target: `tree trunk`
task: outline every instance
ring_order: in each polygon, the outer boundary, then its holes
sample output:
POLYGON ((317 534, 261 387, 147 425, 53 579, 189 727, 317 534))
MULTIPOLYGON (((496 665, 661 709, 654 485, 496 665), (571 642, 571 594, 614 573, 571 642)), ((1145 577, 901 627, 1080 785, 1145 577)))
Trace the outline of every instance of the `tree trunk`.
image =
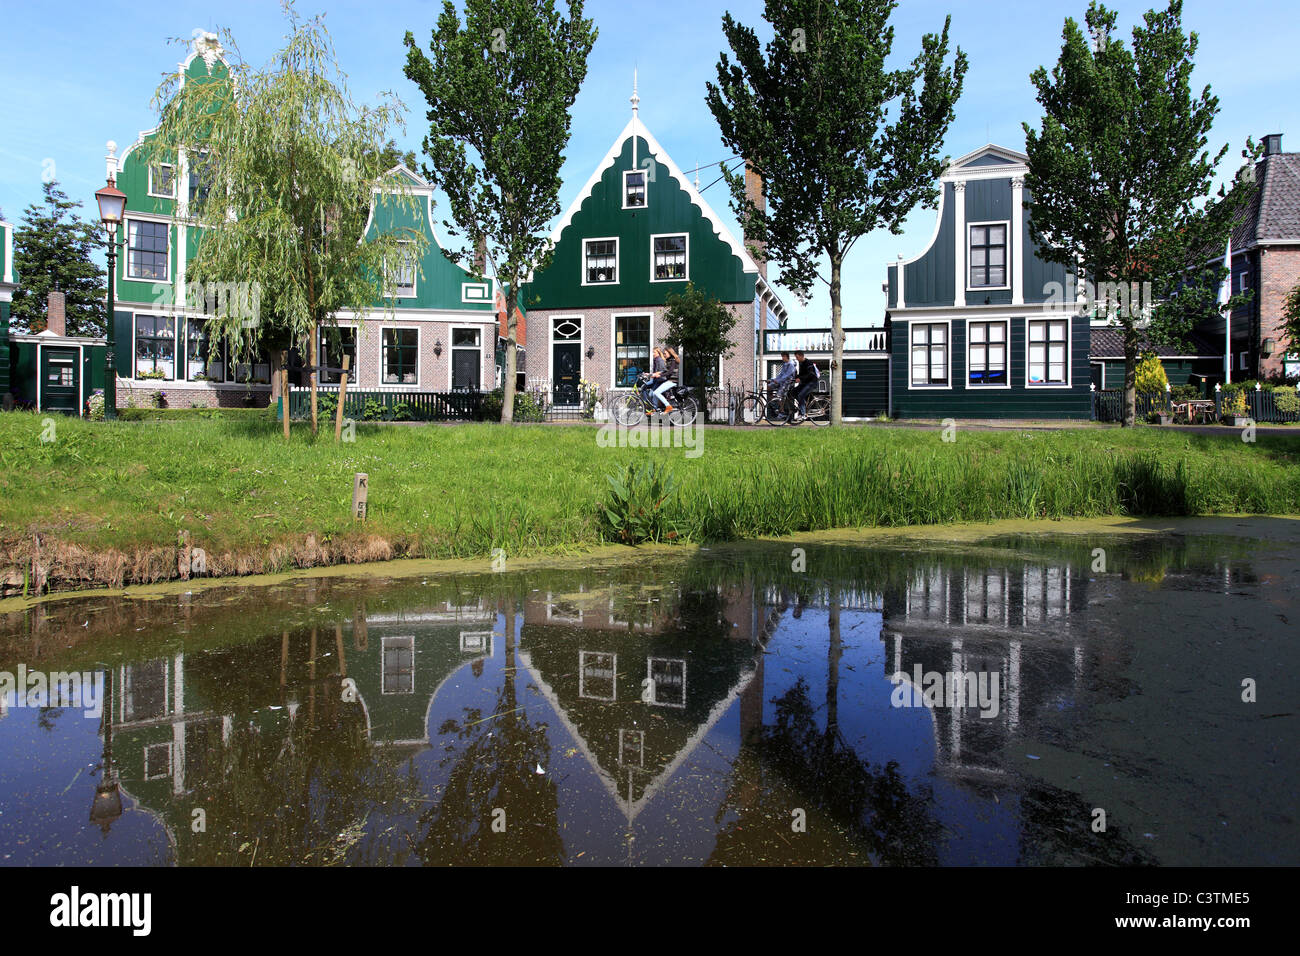
POLYGON ((830 259, 831 267, 830 294, 832 309, 832 340, 833 346, 831 367, 829 371, 831 392, 830 421, 832 426, 842 425, 842 400, 840 384, 842 377, 840 370, 843 362, 843 341, 841 288, 842 276, 842 257, 837 253, 832 253, 830 259))
POLYGON ((318 426, 318 402, 317 387, 318 377, 315 369, 317 356, 319 355, 318 342, 318 323, 314 322, 311 329, 309 346, 310 356, 306 364, 313 369, 310 373, 310 390, 311 424, 313 437, 317 434, 318 426))
POLYGON ((1125 368, 1123 406, 1123 427, 1134 427, 1136 418, 1136 375, 1137 353, 1136 343, 1126 337, 1125 344, 1125 368))
POLYGON ((505 362, 503 388, 503 403, 501 417, 502 423, 512 423, 514 406, 517 357, 516 350, 517 323, 516 312, 517 293, 514 282, 506 296, 506 334, 505 362))

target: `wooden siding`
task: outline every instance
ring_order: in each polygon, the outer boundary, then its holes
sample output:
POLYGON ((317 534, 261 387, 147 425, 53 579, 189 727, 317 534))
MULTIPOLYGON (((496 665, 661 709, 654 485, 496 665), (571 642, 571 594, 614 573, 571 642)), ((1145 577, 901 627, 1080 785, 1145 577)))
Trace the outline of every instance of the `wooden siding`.
POLYGON ((925 321, 919 317, 906 320, 895 319, 892 348, 893 414, 906 418, 1012 418, 1035 419, 1087 419, 1091 417, 1090 394, 1089 329, 1087 320, 1075 318, 1072 326, 1070 363, 1072 374, 1070 388, 1026 387, 1026 317, 1014 317, 1010 320, 1009 363, 1011 388, 966 388, 966 317, 951 318, 951 388, 910 388, 910 321, 925 321))
POLYGON ((845 417, 865 418, 875 416, 888 411, 889 386, 889 361, 885 359, 845 359, 843 363, 844 377, 842 382, 843 392, 842 410, 845 417), (854 378, 848 378, 849 373, 854 373, 854 378))

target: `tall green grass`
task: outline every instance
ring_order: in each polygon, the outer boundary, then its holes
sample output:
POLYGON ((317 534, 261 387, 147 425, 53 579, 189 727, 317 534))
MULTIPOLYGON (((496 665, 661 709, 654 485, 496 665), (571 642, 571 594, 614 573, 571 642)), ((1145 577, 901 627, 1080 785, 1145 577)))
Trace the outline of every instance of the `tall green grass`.
POLYGON ((1243 444, 1234 429, 1212 437, 1154 429, 1079 429, 1050 432, 959 432, 956 443, 944 443, 937 431, 894 428, 707 430, 699 458, 687 458, 681 449, 601 448, 592 427, 471 425, 416 427, 358 426, 355 443, 335 445, 328 430, 315 439, 299 424, 286 444, 273 423, 249 420, 200 420, 105 424, 59 419, 54 442, 41 442, 41 415, 0 414, 0 560, 38 533, 43 539, 95 551, 174 547, 179 531, 210 552, 271 555, 290 565, 306 536, 333 550, 327 561, 373 558, 360 541, 382 539, 385 554, 420 557, 481 556, 501 547, 510 555, 590 547, 612 536, 602 519, 611 492, 607 476, 624 474, 629 463, 662 461, 678 490, 663 506, 665 519, 682 539, 700 542, 835 528, 914 525, 999 519, 1300 512, 1300 436, 1261 433, 1256 444, 1243 444), (369 519, 359 526, 349 516, 353 473, 370 474, 369 519))

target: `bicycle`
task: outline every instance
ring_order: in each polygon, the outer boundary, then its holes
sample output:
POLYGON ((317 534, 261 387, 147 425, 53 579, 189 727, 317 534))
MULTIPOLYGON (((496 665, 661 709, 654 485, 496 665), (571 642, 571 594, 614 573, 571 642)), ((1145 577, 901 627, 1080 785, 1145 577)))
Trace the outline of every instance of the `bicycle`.
POLYGON ((671 425, 691 425, 696 421, 699 411, 698 402, 679 385, 675 384, 665 393, 664 398, 671 407, 671 411, 665 412, 650 399, 651 385, 655 380, 648 372, 638 376, 636 387, 628 394, 623 402, 615 405, 613 411, 616 421, 626 427, 632 427, 657 414, 662 416, 671 425))
POLYGON ((740 406, 740 424, 757 425, 763 422, 772 425, 783 424, 789 417, 789 410, 785 404, 790 388, 788 383, 777 387, 776 393, 772 394, 770 387, 762 392, 749 392, 742 398, 740 406))
POLYGON ((788 424, 800 424, 805 421, 817 426, 825 426, 830 424, 830 391, 829 386, 824 379, 819 379, 812 393, 808 396, 805 407, 805 413, 798 423, 794 421, 794 417, 797 412, 797 405, 792 394, 788 399, 789 411, 784 420, 788 424))

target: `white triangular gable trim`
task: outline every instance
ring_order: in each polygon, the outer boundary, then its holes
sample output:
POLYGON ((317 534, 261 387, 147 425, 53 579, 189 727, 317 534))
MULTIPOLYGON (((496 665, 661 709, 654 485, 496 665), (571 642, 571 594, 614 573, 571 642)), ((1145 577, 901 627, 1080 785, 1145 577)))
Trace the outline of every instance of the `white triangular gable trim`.
POLYGON ((1004 161, 1000 167, 1027 166, 1028 156, 1012 149, 989 143, 952 161, 942 174, 943 178, 956 177, 965 174, 1001 168, 997 166, 974 167, 970 169, 963 168, 969 163, 986 155, 992 155, 1004 161))
POLYGON ((747 273, 758 273, 758 266, 740 241, 735 237, 651 133, 638 119, 633 118, 618 136, 577 197, 569 207, 551 235, 552 244, 558 244, 562 233, 571 223, 575 214, 590 196, 606 170, 613 166, 622 151, 623 144, 632 136, 639 136, 644 139, 650 152, 668 171, 712 226, 716 235, 729 245, 733 253, 741 259, 743 271, 747 273))

